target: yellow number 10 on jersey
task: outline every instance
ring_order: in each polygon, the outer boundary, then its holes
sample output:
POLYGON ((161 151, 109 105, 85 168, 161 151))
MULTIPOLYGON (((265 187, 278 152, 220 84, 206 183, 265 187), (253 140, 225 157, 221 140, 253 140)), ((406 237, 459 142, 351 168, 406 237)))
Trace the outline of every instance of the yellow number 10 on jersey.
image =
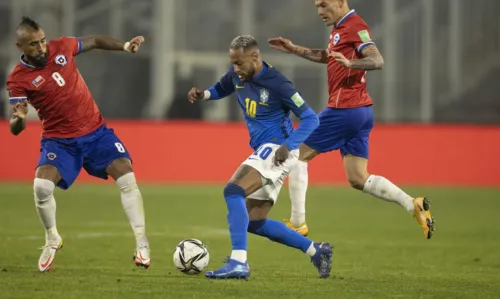
POLYGON ((246 98, 245 100, 246 106, 246 114, 250 116, 251 117, 256 117, 257 104, 256 101, 251 100, 250 98, 246 98))

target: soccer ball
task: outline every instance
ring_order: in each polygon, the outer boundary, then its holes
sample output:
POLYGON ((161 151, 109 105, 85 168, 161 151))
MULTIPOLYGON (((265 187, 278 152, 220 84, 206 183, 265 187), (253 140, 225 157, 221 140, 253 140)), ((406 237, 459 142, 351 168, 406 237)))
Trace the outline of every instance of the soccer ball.
POLYGON ((178 244, 175 251, 173 256, 173 260, 175 265, 181 272, 192 275, 194 274, 198 274, 202 271, 208 266, 209 260, 209 253, 208 249, 205 244, 201 241, 197 239, 185 239, 178 244))

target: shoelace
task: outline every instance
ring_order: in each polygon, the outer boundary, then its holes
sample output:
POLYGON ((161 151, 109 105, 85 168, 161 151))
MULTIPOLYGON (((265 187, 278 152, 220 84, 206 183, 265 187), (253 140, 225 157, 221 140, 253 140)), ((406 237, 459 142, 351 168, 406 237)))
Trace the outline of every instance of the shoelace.
POLYGON ((42 250, 43 250, 47 248, 57 249, 58 246, 56 245, 45 245, 43 246, 42 246, 37 249, 42 250))

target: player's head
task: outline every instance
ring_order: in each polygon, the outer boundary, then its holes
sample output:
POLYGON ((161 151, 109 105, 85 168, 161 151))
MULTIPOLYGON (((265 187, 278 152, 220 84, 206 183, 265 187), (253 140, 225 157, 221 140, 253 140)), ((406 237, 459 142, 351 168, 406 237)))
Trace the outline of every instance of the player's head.
POLYGON ((28 17, 22 17, 22 22, 18 25, 16 33, 17 33, 17 42, 16 44, 19 50, 24 54, 27 61, 31 64, 37 67, 40 67, 45 65, 48 59, 47 47, 45 35, 44 30, 35 21, 28 17))
POLYGON ((323 20, 327 26, 331 26, 337 23, 343 17, 349 12, 348 0, 314 0, 316 6, 318 10, 318 14, 323 20))
POLYGON ((252 79, 256 75, 256 71, 262 68, 262 62, 257 42, 255 38, 249 35, 242 35, 234 38, 230 45, 229 56, 235 72, 237 73, 241 81, 247 81, 252 79))

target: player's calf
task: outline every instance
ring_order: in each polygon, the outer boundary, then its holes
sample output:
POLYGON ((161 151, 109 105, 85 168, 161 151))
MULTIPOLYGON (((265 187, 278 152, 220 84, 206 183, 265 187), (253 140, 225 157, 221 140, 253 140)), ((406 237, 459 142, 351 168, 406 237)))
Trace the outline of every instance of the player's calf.
POLYGON ((145 227, 145 215, 142 195, 137 184, 135 176, 132 169, 130 160, 125 158, 120 158, 115 160, 107 167, 106 172, 115 179, 117 185, 120 191, 122 205, 136 237, 136 249, 133 258, 136 265, 148 268, 151 264, 149 244, 146 234, 145 227))
POLYGON ((248 278, 250 274, 247 259, 247 237, 246 228, 248 228, 249 218, 245 205, 245 200, 246 192, 242 187, 234 183, 228 183, 224 189, 224 195, 228 211, 227 219, 228 219, 232 248, 231 255, 227 263, 220 268, 214 271, 207 271, 204 275, 208 278, 231 279, 248 278))
POLYGON ((62 239, 59 234, 56 227, 56 203, 53 194, 55 187, 54 181, 39 177, 51 177, 54 179, 58 177, 57 169, 53 166, 49 165, 45 165, 38 168, 37 171, 37 176, 41 176, 34 179, 33 189, 34 191, 34 200, 38 215, 45 230, 45 245, 41 248, 42 252, 38 261, 38 268, 40 272, 47 272, 53 267, 56 253, 62 248, 62 239))
POLYGON ((289 175, 289 190, 291 202, 291 218, 283 220, 288 227, 297 231, 304 236, 308 236, 308 228, 306 222, 306 207, 305 207, 307 187, 308 187, 308 164, 303 161, 297 161, 293 167, 289 175))
POLYGON ((302 143, 300 146, 299 155, 299 159, 292 168, 289 175, 289 189, 291 204, 291 215, 290 219, 284 219, 284 223, 290 228, 297 231, 303 236, 307 236, 309 232, 306 222, 306 194, 308 186, 308 162, 321 153, 302 143))
POLYGON ((47 238, 55 237, 59 236, 56 229, 56 203, 53 194, 55 187, 55 183, 47 179, 35 178, 33 187, 34 191, 34 199, 37 212, 42 223, 45 229, 47 238))
POLYGON ((264 184, 261 174, 255 169, 247 165, 241 165, 235 173, 227 185, 224 190, 224 195, 228 210, 228 214, 227 218, 229 223, 232 243, 232 251, 231 258, 243 263, 247 261, 247 255, 246 251, 247 247, 247 229, 249 221, 249 217, 245 199, 247 195, 252 193, 261 188, 264 184))
POLYGON ((224 195, 228 211, 227 220, 228 220, 231 239, 232 247, 231 259, 244 263, 247 261, 247 241, 246 228, 248 227, 249 217, 245 205, 245 199, 246 193, 243 188, 233 183, 228 183, 224 190, 224 195))
POLYGON ((224 189, 224 196, 228 211, 227 219, 229 226, 232 248, 231 255, 227 263, 217 270, 205 272, 206 278, 223 278, 227 279, 240 278, 247 278, 250 274, 247 259, 247 230, 249 223, 249 216, 246 205, 245 199, 247 195, 254 192, 262 187, 263 183, 262 177, 256 169, 247 165, 242 165, 235 173, 224 189))

